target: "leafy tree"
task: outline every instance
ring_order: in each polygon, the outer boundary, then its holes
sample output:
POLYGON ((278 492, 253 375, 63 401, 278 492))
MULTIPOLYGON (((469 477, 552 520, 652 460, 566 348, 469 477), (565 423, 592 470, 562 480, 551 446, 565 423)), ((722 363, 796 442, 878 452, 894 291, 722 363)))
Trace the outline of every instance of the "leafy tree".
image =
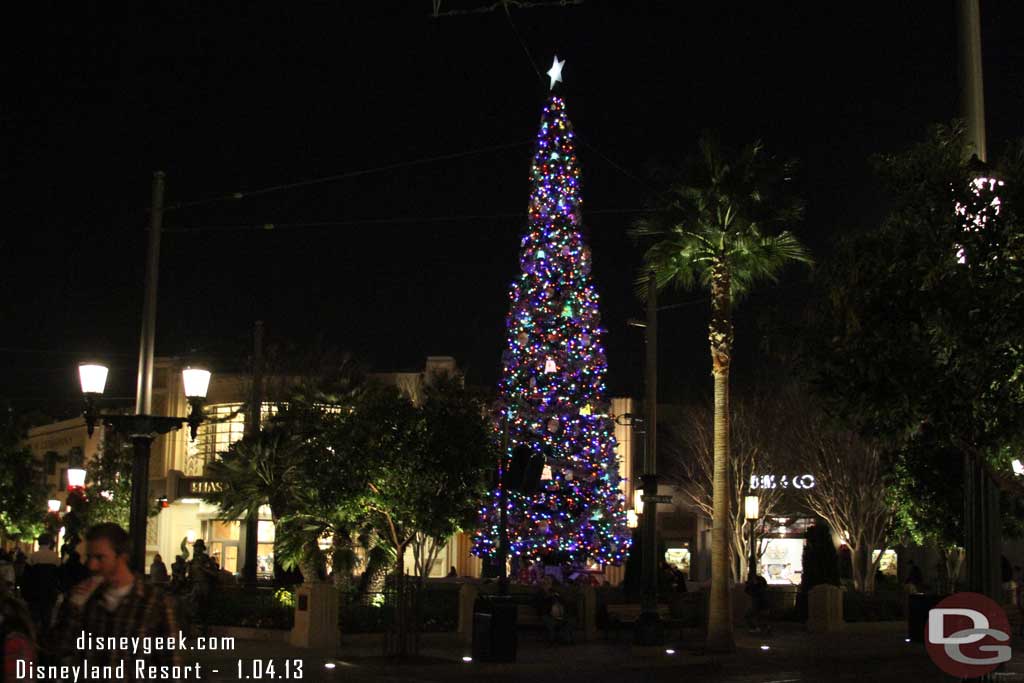
MULTIPOLYGON (((104 442, 95 457, 88 463, 87 472, 88 505, 85 511, 85 527, 105 522, 113 522, 127 529, 130 516, 132 453, 131 446, 122 439, 108 431, 104 436, 104 442)), ((159 512, 159 507, 150 511, 151 516, 159 512)))
POLYGON ((425 495, 412 541, 416 571, 420 578, 426 578, 434 561, 449 538, 456 532, 474 527, 481 499, 486 491, 486 474, 498 457, 487 421, 483 417, 485 408, 482 402, 463 387, 461 378, 448 375, 433 375, 424 392, 424 400, 419 410, 423 422, 424 438, 420 467, 423 476, 417 483, 425 495))
POLYGON ((368 519, 377 523, 396 553, 396 573, 404 574, 404 553, 418 534, 438 540, 445 538, 470 521, 484 491, 485 474, 496 457, 482 406, 452 379, 435 377, 425 392, 423 405, 417 406, 392 387, 379 387, 366 391, 349 414, 339 415, 323 436, 333 455, 330 470, 321 472, 320 486, 328 491, 342 491, 339 514, 352 521, 368 519))
POLYGON ((695 160, 681 182, 671 187, 669 209, 638 221, 633 230, 634 236, 656 240, 645 254, 646 268, 653 269, 659 288, 671 284, 683 289, 708 288, 711 298, 711 317, 708 334, 714 380, 714 455, 712 555, 712 578, 707 645, 712 652, 734 650, 729 587, 730 570, 729 463, 731 452, 729 441, 729 379, 733 342, 732 306, 762 280, 774 281, 786 264, 792 261, 810 263, 810 257, 793 234, 786 229, 802 215, 802 205, 781 191, 790 174, 790 165, 776 163, 766 155, 760 142, 748 146, 734 156, 725 151, 712 136, 705 135, 700 142, 700 157, 695 160))
POLYGON ((1019 425, 1024 417, 1024 384, 1020 382, 1024 349, 1024 244, 1019 227, 1024 165, 1020 145, 1015 145, 994 174, 971 166, 962 159, 962 129, 955 125, 933 127, 927 139, 904 152, 877 158, 877 170, 890 195, 891 209, 879 228, 848 238, 823 276, 825 293, 816 315, 816 333, 807 350, 822 394, 846 424, 885 446, 886 465, 893 471, 892 488, 898 535, 913 541, 933 540, 944 550, 962 546, 964 457, 977 458, 992 472, 1008 471, 1009 452, 1019 452, 1019 425), (1005 180, 1005 186, 978 179, 994 176, 1005 180))
POLYGON ((47 500, 47 492, 31 450, 20 445, 14 435, 4 434, 0 443, 0 533, 4 539, 30 541, 43 532, 47 500))

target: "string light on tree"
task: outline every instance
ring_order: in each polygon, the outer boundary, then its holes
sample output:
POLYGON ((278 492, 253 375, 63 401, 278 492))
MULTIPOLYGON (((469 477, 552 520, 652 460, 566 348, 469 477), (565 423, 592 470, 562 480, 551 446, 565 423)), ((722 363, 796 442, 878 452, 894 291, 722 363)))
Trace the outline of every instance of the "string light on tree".
MULTIPOLYGON (((591 279, 591 253, 583 242, 579 167, 575 151, 575 136, 562 98, 552 93, 543 110, 530 174, 531 182, 527 230, 520 243, 520 274, 510 287, 498 415, 508 415, 509 453, 521 444, 546 457, 539 493, 530 495, 508 492, 509 555, 530 559, 545 557, 579 565, 623 563, 631 544, 616 455, 612 421, 608 417, 604 378, 607 369, 598 306, 600 300, 591 279)), ((499 498, 496 491, 483 507, 472 551, 480 557, 497 555, 499 498)), ((560 81, 564 61, 556 58, 548 74, 551 88, 560 81)), ((496 432, 504 427, 498 419, 496 432)))
MULTIPOLYGON (((961 217, 963 231, 970 236, 977 236, 982 234, 991 221, 1000 215, 1001 201, 997 189, 1004 186, 1004 181, 985 175, 980 175, 972 179, 968 189, 968 196, 964 202, 957 201, 954 208, 956 216, 961 217)), ((958 264, 965 264, 967 260, 967 252, 963 244, 955 244, 956 256, 958 264)), ((992 259, 997 258, 996 254, 992 254, 992 259)))

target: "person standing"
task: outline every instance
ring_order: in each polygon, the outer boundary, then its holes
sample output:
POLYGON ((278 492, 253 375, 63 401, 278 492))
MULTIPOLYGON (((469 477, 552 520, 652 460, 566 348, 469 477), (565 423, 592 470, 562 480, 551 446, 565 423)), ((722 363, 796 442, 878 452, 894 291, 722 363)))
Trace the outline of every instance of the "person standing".
POLYGON ((76 550, 72 550, 64 564, 60 568, 62 590, 66 595, 78 583, 89 578, 90 573, 81 560, 80 554, 76 550))
POLYGON ((44 533, 37 538, 39 548, 28 556, 26 561, 28 565, 59 565, 59 557, 53 548, 54 542, 53 537, 49 534, 44 533))
POLYGON ((127 650, 76 650, 76 641, 82 632, 117 638, 147 637, 156 638, 177 638, 179 633, 172 602, 160 588, 147 583, 129 568, 130 552, 130 538, 126 531, 115 523, 101 523, 90 528, 85 535, 87 546, 87 567, 93 573, 92 577, 76 585, 63 605, 53 631, 52 643, 56 654, 98 666, 118 666, 123 660, 126 680, 134 680, 135 660, 145 660, 145 666, 172 666, 178 664, 177 650, 155 649, 149 654, 127 650))
POLYGON ((188 592, 184 599, 192 627, 204 635, 208 629, 209 623, 209 605, 211 596, 216 584, 217 570, 211 558, 207 553, 204 539, 197 539, 193 545, 193 558, 188 564, 188 592))
POLYGON ((917 593, 921 591, 923 584, 923 577, 920 569, 911 558, 908 562, 908 572, 905 581, 906 589, 908 593, 917 593))
POLYGON ((0 590, 4 589, 13 590, 16 584, 16 574, 13 562, 10 554, 6 551, 0 551, 0 585, 0 590))
POLYGON ((156 554, 150 568, 150 579, 152 582, 162 584, 168 582, 168 574, 166 566, 162 560, 160 554, 156 554))

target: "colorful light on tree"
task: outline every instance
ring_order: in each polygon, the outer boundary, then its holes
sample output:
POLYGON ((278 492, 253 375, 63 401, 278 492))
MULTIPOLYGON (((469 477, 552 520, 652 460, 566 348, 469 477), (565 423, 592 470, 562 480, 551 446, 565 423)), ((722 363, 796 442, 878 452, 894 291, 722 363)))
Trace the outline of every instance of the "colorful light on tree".
MULTIPOLYGON (((598 295, 590 279, 591 255, 581 236, 580 173, 574 147, 574 136, 562 97, 551 95, 544 109, 532 164, 528 231, 521 241, 519 278, 511 285, 502 378, 499 386, 498 433, 508 424, 508 454, 521 443, 547 456, 539 494, 527 495, 511 492, 508 499, 510 555, 528 559, 547 557, 574 564, 619 564, 627 557, 630 541, 612 428, 604 397, 606 364, 598 306, 598 295)), ((481 511, 481 523, 474 540, 473 553, 479 556, 495 556, 498 542, 498 495, 496 491, 481 511)))

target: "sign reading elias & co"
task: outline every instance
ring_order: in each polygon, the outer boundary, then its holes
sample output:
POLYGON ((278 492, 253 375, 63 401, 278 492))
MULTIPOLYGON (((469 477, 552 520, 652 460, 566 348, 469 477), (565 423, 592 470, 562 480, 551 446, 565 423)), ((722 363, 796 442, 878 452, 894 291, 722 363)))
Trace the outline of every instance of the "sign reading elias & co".
POLYGON ((223 491, 223 483, 215 480, 198 477, 180 479, 178 483, 178 498, 189 498, 223 491))

